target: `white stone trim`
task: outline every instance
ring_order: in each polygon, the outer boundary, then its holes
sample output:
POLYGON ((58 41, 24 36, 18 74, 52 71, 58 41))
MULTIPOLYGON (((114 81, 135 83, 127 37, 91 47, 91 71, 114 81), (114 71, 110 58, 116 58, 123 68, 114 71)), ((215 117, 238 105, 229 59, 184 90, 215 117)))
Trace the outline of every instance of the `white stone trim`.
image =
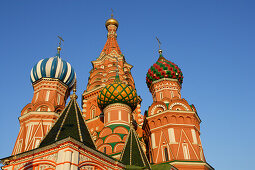
MULTIPOLYGON (((155 115, 156 113, 154 113, 154 112, 156 108, 161 108, 159 107, 163 108, 163 112, 166 111, 166 107, 165 106, 161 104, 157 104, 157 105, 153 107, 151 111, 151 115, 155 115)), ((159 114, 157 114, 157 115, 158 115, 159 114)))
POLYGON ((169 108, 171 111, 173 107, 177 105, 179 105, 183 106, 186 110, 186 111, 190 111, 187 106, 182 103, 178 102, 171 104, 169 108))

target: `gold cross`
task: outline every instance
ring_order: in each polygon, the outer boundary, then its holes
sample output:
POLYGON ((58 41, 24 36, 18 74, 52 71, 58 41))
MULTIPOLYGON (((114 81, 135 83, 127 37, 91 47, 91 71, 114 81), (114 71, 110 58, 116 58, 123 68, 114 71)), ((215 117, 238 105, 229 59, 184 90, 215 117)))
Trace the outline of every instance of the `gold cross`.
POLYGON ((61 46, 61 42, 64 42, 63 38, 59 36, 57 36, 59 39, 59 48, 61 46))
POLYGON ((111 7, 111 18, 113 18, 113 9, 111 7))
POLYGON ((160 40, 156 37, 156 38, 158 42, 159 48, 160 50, 161 44, 160 40))

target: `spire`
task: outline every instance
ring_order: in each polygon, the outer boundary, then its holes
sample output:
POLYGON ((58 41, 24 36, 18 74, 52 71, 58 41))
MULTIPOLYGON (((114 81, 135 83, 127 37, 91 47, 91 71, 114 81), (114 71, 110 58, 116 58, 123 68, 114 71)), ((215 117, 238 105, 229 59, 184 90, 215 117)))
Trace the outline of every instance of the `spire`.
POLYGON ((57 48, 57 56, 60 56, 61 46, 61 42, 64 42, 63 38, 59 36, 57 36, 59 40, 59 44, 57 48))
POLYGON ((106 21, 105 25, 106 27, 108 32, 107 36, 107 40, 105 45, 103 49, 101 54, 110 55, 112 51, 114 51, 115 50, 120 56, 121 52, 119 46, 117 42, 117 34, 116 32, 118 28, 118 24, 119 25, 117 20, 113 18, 113 14, 111 14, 111 18, 106 21))
POLYGON ((160 47, 161 47, 161 43, 159 39, 156 37, 157 41, 158 41, 159 49, 158 51, 160 55, 162 55, 162 51, 160 47))
POLYGON ((71 98, 69 102, 55 124, 54 125, 49 132, 41 142, 39 147, 43 147, 49 145, 66 138, 70 137, 78 141, 91 148, 96 149, 95 145, 91 137, 90 133, 82 116, 82 114, 78 104, 76 100, 77 99, 77 95, 75 94, 76 88, 74 88, 74 92, 71 96, 71 98))
POLYGON ((120 81, 119 74, 118 59, 116 56, 114 57, 116 60, 116 74, 114 82, 117 83, 121 82, 120 81))
POLYGON ((130 115, 130 130, 123 150, 121 154, 120 161, 124 164, 133 168, 137 167, 143 167, 147 169, 151 169, 149 162, 141 146, 140 141, 136 132, 133 126, 133 122, 132 113, 130 115))
POLYGON ((77 82, 76 79, 73 87, 73 93, 70 97, 71 99, 75 99, 75 101, 78 97, 76 94, 76 90, 77 82))
POLYGON ((132 126, 133 125, 131 125, 129 133, 123 150, 121 154, 120 161, 124 164, 133 168, 138 167, 143 167, 147 169, 151 169, 149 162, 141 146, 140 141, 136 132, 132 126))

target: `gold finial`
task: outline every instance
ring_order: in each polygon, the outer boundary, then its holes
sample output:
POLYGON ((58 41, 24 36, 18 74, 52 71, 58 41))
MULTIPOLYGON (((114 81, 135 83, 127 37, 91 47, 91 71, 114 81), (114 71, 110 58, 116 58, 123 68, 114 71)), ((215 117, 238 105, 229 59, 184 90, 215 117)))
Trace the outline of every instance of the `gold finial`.
POLYGON ((69 97, 72 99, 77 99, 78 97, 76 94, 77 89, 76 91, 77 83, 77 81, 75 81, 73 88, 73 94, 69 97))
POLYGON ((106 21, 105 25, 107 29, 108 30, 107 26, 108 27, 110 25, 114 25, 118 28, 119 23, 118 22, 117 20, 113 18, 113 9, 111 9, 112 13, 111 11, 111 18, 106 21))
POLYGON ((59 44, 57 48, 58 54, 60 54, 61 48, 61 42, 64 42, 63 38, 59 36, 57 36, 59 39, 59 44))
POLYGON ((162 51, 160 47, 161 47, 161 43, 157 37, 156 38, 158 42, 159 48, 158 52, 160 53, 158 54, 162 54, 162 51))
POLYGON ((111 13, 112 11, 111 15, 111 18, 113 18, 113 9, 111 7, 111 13))

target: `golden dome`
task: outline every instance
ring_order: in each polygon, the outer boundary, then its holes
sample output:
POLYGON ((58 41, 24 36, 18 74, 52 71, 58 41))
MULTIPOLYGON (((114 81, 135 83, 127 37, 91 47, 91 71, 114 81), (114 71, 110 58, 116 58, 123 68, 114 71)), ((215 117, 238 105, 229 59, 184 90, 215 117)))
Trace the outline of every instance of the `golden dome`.
POLYGON ((116 19, 112 18, 111 18, 107 20, 105 24, 106 28, 110 25, 114 25, 118 28, 119 23, 118 22, 116 19))

